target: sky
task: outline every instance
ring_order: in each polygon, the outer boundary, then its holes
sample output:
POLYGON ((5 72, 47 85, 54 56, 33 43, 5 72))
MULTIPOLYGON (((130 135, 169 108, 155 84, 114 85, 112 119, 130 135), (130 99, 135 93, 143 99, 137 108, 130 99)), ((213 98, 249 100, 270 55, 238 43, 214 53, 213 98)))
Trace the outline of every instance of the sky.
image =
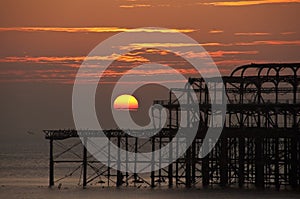
MULTIPOLYGON (((283 62, 300 62, 300 12, 300 0, 250 0, 246 1, 206 0, 74 0, 26 0, 0 0, 0 107, 0 134, 7 138, 28 137, 33 135, 27 131, 32 131, 39 135, 42 129, 53 128, 73 128, 72 107, 72 87, 78 68, 90 51, 101 42, 110 37, 119 33, 142 27, 160 27, 172 29, 188 35, 204 47, 210 55, 223 75, 228 75, 237 66, 250 63, 283 62)), ((148 63, 154 60, 160 63, 173 65, 187 76, 195 76, 194 71, 186 67, 186 63, 168 52, 158 51, 152 45, 152 49, 146 49, 120 56, 116 55, 98 58, 110 60, 116 59, 111 70, 106 73, 106 83, 96 99, 101 98, 96 104, 102 112, 102 117, 106 113, 109 102, 104 100, 100 95, 109 94, 116 78, 121 77, 124 72, 120 66, 136 66, 142 63, 148 63)), ((154 97, 162 98, 167 96, 164 89, 160 89, 157 96, 143 93, 137 99, 149 105, 154 97)), ((169 70, 155 70, 150 68, 140 71, 140 75, 170 74, 169 70)), ((104 123, 110 123, 110 120, 104 117, 104 123)))

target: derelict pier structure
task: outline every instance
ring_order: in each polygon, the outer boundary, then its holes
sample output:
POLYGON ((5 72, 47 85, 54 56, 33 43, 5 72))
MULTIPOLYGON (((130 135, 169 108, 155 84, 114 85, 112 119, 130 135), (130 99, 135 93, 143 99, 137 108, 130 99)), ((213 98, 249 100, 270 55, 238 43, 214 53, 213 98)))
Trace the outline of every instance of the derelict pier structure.
MULTIPOLYGON (((94 158, 83 145, 76 130, 44 130, 45 136, 49 141, 50 145, 49 178, 49 186, 54 186, 55 182, 61 181, 78 171, 79 183, 84 187, 91 184, 99 184, 103 186, 144 186, 155 187, 159 186, 180 187, 211 187, 215 186, 228 187, 247 187, 283 189, 300 189, 300 63, 282 63, 280 64, 251 64, 238 67, 228 76, 223 77, 224 88, 220 89, 220 81, 214 78, 205 79, 201 78, 190 78, 185 88, 177 88, 171 89, 168 101, 158 100, 154 102, 153 116, 160 121, 162 116, 162 109, 167 110, 167 122, 164 126, 160 122, 156 123, 154 128, 162 127, 161 131, 148 139, 131 136, 118 129, 104 131, 104 135, 117 146, 127 151, 138 152, 143 151, 146 145, 151 152, 159 149, 167 144, 173 139, 182 140, 175 137, 177 130, 181 128, 180 123, 181 114, 185 112, 187 120, 185 126, 187 133, 189 129, 198 129, 196 136, 188 150, 178 159, 166 167, 148 174, 129 173, 116 170, 107 165, 119 165, 121 160, 117 158, 111 158, 108 152, 107 157, 107 164, 102 163, 94 158), (203 158, 199 156, 202 144, 208 128, 220 128, 212 116, 211 102, 220 103, 227 99, 227 108, 224 127, 218 141, 211 139, 210 142, 213 147, 209 154, 203 158), (73 164, 76 168, 60 178, 56 174, 58 164, 67 166, 73 164), (185 98, 186 104, 179 104, 178 98, 173 94, 177 92, 183 98, 185 98), (195 103, 191 95, 192 89, 196 94, 199 102, 195 103), (215 90, 215 95, 208 94, 211 90, 215 90)), ((98 135, 97 131, 87 130, 80 133, 83 140, 98 135)), ((155 164, 159 165, 166 161, 166 156, 162 155, 158 157, 153 157, 155 164)), ((138 165, 139 159, 133 160, 138 165)), ((176 154, 176 150, 171 152, 176 154)))

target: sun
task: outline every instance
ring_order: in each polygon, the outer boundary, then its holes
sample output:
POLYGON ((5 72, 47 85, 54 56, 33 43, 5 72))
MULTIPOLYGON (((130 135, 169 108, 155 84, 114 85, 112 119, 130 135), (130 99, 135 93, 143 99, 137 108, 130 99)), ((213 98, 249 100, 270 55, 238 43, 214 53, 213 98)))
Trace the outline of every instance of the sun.
POLYGON ((139 106, 137 99, 134 96, 126 94, 125 94, 117 97, 114 101, 114 109, 119 110, 128 110, 133 111, 131 110, 136 110, 140 107, 139 106))

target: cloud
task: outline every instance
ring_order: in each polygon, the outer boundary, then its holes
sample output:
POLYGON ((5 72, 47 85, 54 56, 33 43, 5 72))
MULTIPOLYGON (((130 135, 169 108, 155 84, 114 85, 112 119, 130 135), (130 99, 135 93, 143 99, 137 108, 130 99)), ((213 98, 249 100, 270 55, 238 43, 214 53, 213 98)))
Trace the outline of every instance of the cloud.
POLYGON ((300 40, 287 41, 281 40, 264 40, 260 41, 246 42, 238 42, 233 45, 242 46, 247 46, 264 45, 294 45, 299 46, 300 44, 300 40))
MULTIPOLYGON (((117 62, 114 62, 104 73, 105 82, 113 82, 115 78, 121 77, 123 75, 129 70, 142 63, 148 63, 152 61, 166 66, 166 69, 161 70, 149 67, 142 68, 142 70, 136 70, 127 74, 130 75, 140 75, 144 76, 159 75, 173 75, 172 71, 167 67, 172 67, 185 75, 197 75, 197 71, 189 66, 187 62, 179 57, 183 54, 171 54, 170 52, 153 49, 148 49, 141 51, 131 52, 121 56, 114 54, 110 56, 103 57, 97 56, 87 58, 83 56, 56 57, 52 56, 31 57, 27 56, 23 57, 7 57, 0 59, 0 75, 3 81, 10 81, 14 78, 17 82, 26 80, 31 81, 44 81, 46 82, 51 81, 61 83, 72 82, 80 65, 85 58, 91 61, 98 60, 112 60, 117 58, 117 62), (153 61, 149 55, 159 55, 159 57, 153 57, 153 61)), ((220 58, 233 55, 243 55, 247 54, 250 55, 257 54, 259 51, 212 51, 208 53, 214 58, 220 58)), ((92 70, 81 76, 88 81, 91 79, 98 77, 92 70)), ((187 57, 200 57, 207 56, 207 53, 201 54, 190 51, 184 55, 187 57)), ((90 67, 99 67, 96 63, 90 67)))
POLYGON ((254 5, 271 4, 279 4, 296 3, 300 3, 300 0, 250 0, 246 1, 218 1, 202 3, 198 3, 198 4, 203 5, 220 6, 249 6, 254 5))
POLYGON ((239 36, 266 36, 271 35, 271 33, 263 32, 244 32, 240 33, 234 33, 234 35, 239 36))
POLYGON ((153 6, 149 4, 131 4, 129 5, 121 5, 118 7, 123 8, 148 8, 153 6))
POLYGON ((127 46, 120 46, 120 49, 123 50, 129 50, 127 51, 133 50, 137 50, 145 48, 162 49, 169 48, 173 48, 196 47, 200 47, 200 46, 204 47, 208 47, 213 46, 211 47, 220 46, 230 46, 233 44, 227 44, 216 42, 209 42, 205 43, 198 44, 194 43, 133 43, 127 46))
MULTIPOLYGON (((1 64, 0 71, 0 82, 41 82, 48 83, 71 84, 74 82, 77 72, 77 68, 67 68, 60 65, 52 64, 43 65, 36 63, 8 63, 10 64, 5 63, 4 65, 0 63, 1 64)), ((167 67, 164 69, 147 68, 145 67, 139 70, 126 71, 129 69, 121 69, 115 66, 112 66, 105 71, 102 77, 101 83, 115 83, 118 79, 126 73, 127 75, 157 77, 157 75, 173 77, 174 71, 167 67)), ((98 74, 92 71, 81 75, 81 83, 86 83, 93 82, 98 79, 98 74)), ((189 69, 184 66, 175 68, 180 72, 185 75, 192 75, 196 72, 192 69, 189 69)), ((133 83, 138 83, 136 82, 130 82, 133 83)))
POLYGON ((117 61, 122 62, 149 62, 150 60, 141 56, 135 56, 127 55, 124 55, 120 56, 117 60, 117 61))
POLYGON ((221 30, 210 30, 209 33, 212 34, 216 34, 223 33, 225 31, 221 30))
POLYGON ((289 35, 296 34, 296 32, 282 32, 279 34, 284 35, 289 35))
POLYGON ((120 49, 123 50, 130 50, 146 48, 170 48, 187 47, 193 47, 200 46, 199 44, 191 43, 133 43, 128 46, 121 46, 120 49))
POLYGON ((143 8, 149 8, 166 7, 176 7, 180 5, 181 7, 181 5, 185 6, 187 4, 185 3, 175 1, 173 2, 164 1, 160 0, 161 1, 145 0, 118 0, 119 2, 119 7, 122 8, 126 9, 143 8))
MULTIPOLYGON (((12 56, 13 57, 9 57, 1 58, 0 61, 2 63, 28 63, 47 64, 60 64, 66 66, 77 68, 79 67, 82 62, 85 58, 84 56, 65 57, 60 57, 46 56, 36 57, 24 56, 20 57, 12 56)), ((108 60, 113 59, 114 55, 110 56, 104 57, 91 57, 87 59, 91 60, 108 60)))
POLYGON ((163 30, 151 29, 136 29, 117 27, 0 27, 0 32, 12 31, 25 32, 55 32, 76 33, 107 33, 128 32, 153 32, 170 33, 174 33, 178 32, 187 33, 194 32, 197 30, 191 29, 167 29, 163 30))
POLYGON ((192 51, 191 51, 184 53, 177 52, 178 55, 180 56, 184 56, 188 58, 207 58, 207 54, 208 54, 213 58, 221 58, 230 55, 254 55, 259 53, 259 51, 224 51, 220 50, 218 51, 212 51, 196 53, 192 51))
POLYGON ((223 57, 227 55, 254 55, 259 53, 259 51, 216 51, 212 52, 209 52, 210 56, 214 58, 221 57, 223 57))
POLYGON ((37 82, 58 83, 65 84, 73 82, 75 78, 77 70, 76 68, 67 67, 63 67, 61 64, 57 65, 53 64, 43 64, 43 65, 36 63, 0 63, 0 82, 37 82))
POLYGON ((13 56, 11 57, 7 57, 0 59, 0 62, 5 63, 11 63, 15 62, 22 63, 42 63, 40 64, 46 63, 67 64, 74 63, 81 64, 84 60, 89 61, 103 61, 101 60, 108 61, 114 61, 114 60, 122 62, 145 62, 150 61, 142 56, 138 56, 133 54, 123 55, 113 54, 109 56, 92 56, 88 57, 82 56, 76 56, 64 57, 66 56, 60 57, 47 56, 35 57, 26 56, 20 57, 13 56))
POLYGON ((16 62, 21 63, 56 63, 63 64, 72 62, 73 63, 79 63, 83 61, 84 59, 85 58, 80 56, 78 57, 48 57, 44 56, 40 57, 31 57, 27 56, 21 57, 11 56, 13 57, 7 57, 0 59, 0 62, 5 63, 12 63, 16 62))
POLYGON ((192 43, 133 43, 128 46, 120 46, 121 51, 122 50, 135 50, 145 48, 169 48, 198 47, 200 46, 205 47, 219 47, 240 46, 248 46, 269 45, 300 45, 300 40, 256 40, 258 41, 244 42, 234 42, 230 43, 210 42, 198 44, 192 43))

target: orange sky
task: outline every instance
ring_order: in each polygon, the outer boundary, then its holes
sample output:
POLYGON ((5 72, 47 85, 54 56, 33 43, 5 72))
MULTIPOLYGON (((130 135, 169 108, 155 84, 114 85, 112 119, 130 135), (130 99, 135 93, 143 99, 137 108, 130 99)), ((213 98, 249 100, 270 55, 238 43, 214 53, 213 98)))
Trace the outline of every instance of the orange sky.
MULTIPOLYGON (((218 66, 222 74, 227 75, 238 65, 255 62, 300 62, 300 5, 299 1, 269 0, 242 1, 224 0, 69 0, 0 0, 0 89, 1 93, 0 104, 0 134, 5 139, 11 136, 15 140, 28 137, 27 131, 39 132, 43 129, 68 128, 74 128, 72 113, 72 85, 77 71, 83 59, 100 42, 122 31, 129 31, 134 28, 145 27, 164 27, 183 32, 197 41, 208 51, 218 66)), ((152 61, 171 66, 175 68, 187 77, 195 75, 195 71, 189 67, 187 63, 172 54, 154 49, 153 48, 129 53, 120 57, 116 54, 103 57, 91 57, 95 60, 112 60, 119 57, 105 74, 104 84, 96 97, 98 114, 105 128, 115 128, 110 115, 112 83, 131 67, 152 61)), ((139 90, 135 95, 139 101, 140 108, 137 112, 139 121, 146 122, 141 115, 148 115, 147 105, 151 105, 154 99, 167 99, 168 91, 162 88, 154 92, 149 92, 146 87, 139 90)), ((167 78, 172 76, 169 69, 163 70, 148 68, 136 71, 134 75, 148 75, 165 74, 167 78)), ((150 47, 145 43, 136 43, 122 48, 143 47, 150 47)), ((182 44, 158 43, 153 47, 178 46, 182 44)), ((185 55, 191 57, 200 55, 190 51, 185 55)))
MULTIPOLYGON (((295 62, 300 61, 299 53, 300 47, 300 24, 299 20, 300 0, 251 0, 247 1, 189 0, 86 0, 63 1, 59 0, 47 1, 37 1, 33 0, 23 1, 13 0, 9 1, 1 1, 0 6, 0 72, 1 82, 39 82, 72 83, 77 70, 85 56, 100 42, 113 35, 123 31, 129 31, 134 28, 143 27, 164 27, 182 32, 196 40, 209 52, 223 74, 228 74, 235 66, 252 62, 295 62)), ((121 62, 127 62, 136 64, 149 61, 143 54, 123 56, 121 62)), ((94 59, 114 59, 119 55, 112 55, 108 57, 99 57, 94 59)), ((155 48, 155 45, 139 44, 132 45, 155 48)), ((156 47, 170 46, 179 44, 156 44, 156 47)), ((191 52, 191 56, 198 56, 191 52)), ((179 69, 184 71, 184 66, 179 69)))

